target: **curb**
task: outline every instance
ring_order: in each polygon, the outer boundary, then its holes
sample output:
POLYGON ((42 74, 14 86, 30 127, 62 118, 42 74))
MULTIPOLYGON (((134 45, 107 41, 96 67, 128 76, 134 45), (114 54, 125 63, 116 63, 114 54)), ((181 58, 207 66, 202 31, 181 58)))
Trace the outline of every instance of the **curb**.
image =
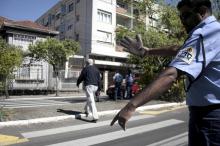
MULTIPOLYGON (((66 116, 49 117, 43 118, 32 119, 26 120, 10 121, 4 122, 0 122, 0 128, 4 127, 15 126, 19 126, 32 124, 43 123, 56 122, 62 120, 71 119, 75 119, 79 116, 76 117, 76 115, 68 115, 66 116)), ((136 109, 136 111, 140 112, 141 111, 152 109, 157 109, 167 107, 177 106, 181 106, 185 105, 185 102, 181 102, 183 103, 175 103, 161 104, 153 105, 143 106, 136 109)), ((100 116, 116 114, 121 110, 119 108, 118 110, 114 110, 104 111, 98 112, 99 117, 100 116)), ((80 116, 85 116, 85 114, 80 114, 80 116)))

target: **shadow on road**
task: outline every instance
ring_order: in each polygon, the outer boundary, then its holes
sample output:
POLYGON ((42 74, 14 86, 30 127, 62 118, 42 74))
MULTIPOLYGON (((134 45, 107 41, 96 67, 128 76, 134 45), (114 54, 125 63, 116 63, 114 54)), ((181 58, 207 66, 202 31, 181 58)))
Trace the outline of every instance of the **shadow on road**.
POLYGON ((75 115, 75 117, 78 121, 79 120, 86 122, 96 123, 98 121, 96 120, 87 119, 87 116, 85 116, 85 117, 80 114, 85 114, 83 113, 78 111, 66 110, 61 109, 57 109, 57 113, 58 112, 64 113, 70 115, 75 115))
POLYGON ((73 115, 77 115, 82 114, 80 113, 82 112, 69 110, 57 109, 57 112, 66 113, 64 114, 73 115))

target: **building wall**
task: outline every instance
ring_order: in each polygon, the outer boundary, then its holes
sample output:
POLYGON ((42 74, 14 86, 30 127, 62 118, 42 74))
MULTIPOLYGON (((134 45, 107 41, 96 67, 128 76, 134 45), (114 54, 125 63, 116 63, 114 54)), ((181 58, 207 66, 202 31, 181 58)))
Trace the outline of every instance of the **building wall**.
POLYGON ((115 57, 121 57, 125 58, 128 54, 124 52, 116 52, 115 32, 116 28, 116 0, 63 0, 50 9, 38 19, 36 22, 55 29, 60 31, 60 39, 68 38, 76 40, 80 42, 81 49, 78 55, 85 56, 91 54, 101 55, 106 56, 104 55, 115 57), (111 15, 111 23, 101 22, 99 18, 98 11, 104 13, 111 15), (48 25, 48 20, 49 16, 59 14, 57 13, 61 12, 61 14, 59 20, 53 19, 48 25), (69 12, 68 9, 69 5, 73 3, 74 7, 73 11, 69 12), (62 7, 63 5, 67 7, 64 15, 61 11, 62 7), (64 29, 61 29, 61 26, 64 26, 64 29), (70 28, 71 25, 71 30, 70 28))
MULTIPOLYGON (((51 69, 48 63, 43 61, 37 61, 39 62, 34 61, 30 62, 30 58, 26 57, 23 61, 21 66, 14 71, 14 78, 10 85, 10 89, 15 90, 43 90, 52 89, 54 85, 52 75, 50 72, 51 69)), ((23 51, 27 51, 30 44, 34 44, 36 41, 41 40, 45 40, 46 36, 41 35, 37 33, 32 33, 25 31, 26 32, 22 31, 15 30, 17 31, 9 30, 11 31, 6 31, 7 33, 7 42, 12 45, 14 45, 20 47, 23 51)))
MULTIPOLYGON (((62 0, 55 5, 39 18, 36 22, 55 29, 60 32, 59 39, 63 39, 67 38, 72 39, 79 41, 81 47, 80 51, 77 55, 81 56, 85 59, 90 58, 94 59, 94 63, 104 72, 106 77, 106 71, 111 70, 120 70, 126 62, 128 54, 127 52, 123 52, 121 48, 116 45, 116 29, 118 25, 128 26, 128 28, 133 28, 134 19, 133 14, 133 7, 125 3, 121 0, 62 0), (69 12, 69 8, 73 3, 73 10, 69 12), (60 19, 55 19, 58 15, 60 19), (53 16, 54 19, 48 19, 53 16)), ((74 72, 73 76, 74 75, 79 74, 83 64, 77 64, 68 62, 66 65, 65 73, 65 78, 72 78, 72 72, 74 72)), ((148 26, 150 19, 146 19, 146 23, 148 26)), ((77 58, 71 60, 74 60, 78 63, 77 58)), ((151 25, 155 24, 153 21, 151 25)), ((105 82, 104 85, 108 85, 105 82)), ((157 19, 152 16, 152 18, 157 19)))
POLYGON ((127 55, 127 53, 123 52, 117 52, 116 49, 116 32, 115 34, 116 26, 116 0, 93 0, 92 23, 92 44, 91 49, 92 47, 91 53, 94 54, 105 56, 122 57, 126 57, 127 55))

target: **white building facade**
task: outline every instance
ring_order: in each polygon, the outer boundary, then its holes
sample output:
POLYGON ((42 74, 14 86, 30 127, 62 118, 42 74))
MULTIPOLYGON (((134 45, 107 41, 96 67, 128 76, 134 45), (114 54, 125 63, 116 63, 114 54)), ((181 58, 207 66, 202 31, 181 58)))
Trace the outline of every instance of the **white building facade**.
MULTIPOLYGON (((119 0, 62 0, 59 2, 40 17, 35 21, 47 27, 55 29, 60 32, 59 39, 73 39, 79 42, 81 46, 81 50, 76 56, 72 56, 67 63, 64 73, 66 78, 75 78, 75 82, 83 66, 83 63, 86 58, 90 58, 94 60, 95 65, 99 68, 102 73, 103 77, 103 88, 105 92, 107 88, 112 81, 112 77, 115 70, 120 70, 121 73, 125 72, 127 66, 126 64, 128 53, 123 51, 121 47, 117 46, 116 41, 116 27, 121 26, 128 28, 133 28, 134 23, 133 10, 132 6, 119 0)), ((146 24, 153 20, 146 19, 146 24)))
MULTIPOLYGON (((33 91, 38 91, 42 92, 43 91, 47 92, 49 90, 54 90, 54 85, 53 78, 52 69, 48 63, 43 61, 36 62, 30 62, 30 58, 26 57, 23 61, 21 66, 15 70, 14 71, 14 78, 11 82, 9 86, 10 91, 20 93, 24 91, 28 92, 28 91, 32 92, 33 91)), ((60 32, 50 30, 33 22, 29 21, 15 21, 9 20, 6 18, 0 17, 0 35, 4 40, 5 38, 6 42, 12 45, 18 46, 20 48, 25 52, 27 52, 29 44, 34 44, 34 43, 39 40, 43 40, 47 37, 53 37, 59 33, 60 32)))

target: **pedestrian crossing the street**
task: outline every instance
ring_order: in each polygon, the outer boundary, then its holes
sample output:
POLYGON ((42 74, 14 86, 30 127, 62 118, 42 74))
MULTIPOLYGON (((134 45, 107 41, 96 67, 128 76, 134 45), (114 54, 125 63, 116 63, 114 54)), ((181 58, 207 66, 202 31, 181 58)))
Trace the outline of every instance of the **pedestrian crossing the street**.
MULTIPOLYGON (((136 124, 136 126, 130 127, 125 131, 121 130, 118 125, 113 127, 109 126, 111 120, 100 121, 96 123, 89 123, 77 125, 63 127, 33 131, 25 132, 21 133, 24 138, 29 139, 29 143, 30 142, 35 139, 39 139, 43 137, 49 137, 51 143, 43 144, 49 146, 77 146, 100 145, 106 145, 106 143, 114 141, 114 142, 121 139, 128 139, 128 146, 130 140, 132 136, 142 135, 146 133, 151 132, 157 131, 162 129, 180 125, 185 123, 184 121, 176 119, 166 119, 162 121, 159 121, 146 124, 147 119, 151 119, 156 116, 150 115, 138 115, 131 118, 129 123, 133 123, 143 121, 143 123, 136 124), (63 137, 64 141, 63 139, 58 137, 63 137), (52 141, 51 138, 55 138, 52 141), (58 141, 57 139, 62 139, 58 141), (65 138, 68 137, 69 139, 65 138)), ((187 132, 182 130, 182 133, 164 138, 149 144, 145 143, 145 144, 142 143, 138 145, 149 146, 187 146, 187 132)), ((119 143, 112 145, 121 145, 119 143)), ((108 144, 111 145, 113 144, 108 144)))

